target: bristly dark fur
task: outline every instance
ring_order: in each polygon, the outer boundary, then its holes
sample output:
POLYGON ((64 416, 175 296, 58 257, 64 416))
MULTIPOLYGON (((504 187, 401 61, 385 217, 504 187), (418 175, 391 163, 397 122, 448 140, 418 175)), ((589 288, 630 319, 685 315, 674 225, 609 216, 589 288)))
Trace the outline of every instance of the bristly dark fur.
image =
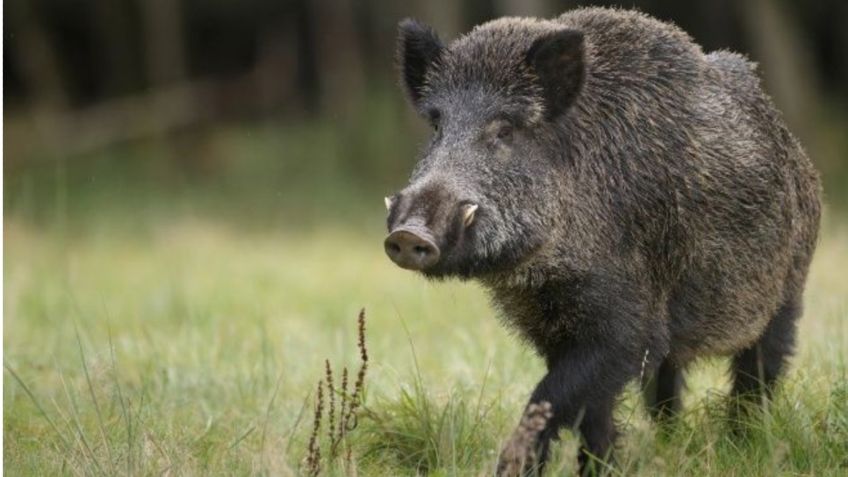
POLYGON ((585 444, 580 460, 588 470, 587 452, 603 458, 614 444, 613 403, 627 382, 642 377, 655 386, 649 405, 658 417, 678 410, 683 368, 695 357, 712 354, 734 355, 734 395, 747 395, 773 385, 792 349, 802 294, 819 227, 820 189, 818 174, 760 85, 753 64, 739 54, 721 51, 706 54, 679 28, 633 11, 591 8, 574 10, 552 20, 505 18, 486 23, 445 46, 427 26, 402 23, 398 49, 403 81, 415 108, 434 123, 435 130, 412 175, 409 186, 393 197, 388 221, 389 229, 412 222, 431 231, 441 252, 439 263, 422 271, 426 276, 472 278, 482 281, 508 324, 547 360, 548 373, 533 392, 530 403, 550 402, 553 414, 538 439, 540 462, 561 427, 578 428, 585 444), (466 203, 479 204, 474 224, 464 227, 459 210, 466 203))

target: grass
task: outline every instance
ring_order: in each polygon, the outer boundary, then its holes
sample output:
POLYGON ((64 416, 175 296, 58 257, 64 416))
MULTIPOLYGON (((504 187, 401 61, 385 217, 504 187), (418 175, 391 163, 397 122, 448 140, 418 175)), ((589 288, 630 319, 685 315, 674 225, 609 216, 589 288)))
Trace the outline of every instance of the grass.
MULTIPOLYGON (((331 475, 481 475, 493 469, 500 445, 517 422, 525 399, 543 372, 543 363, 502 327, 479 286, 463 283, 433 284, 391 265, 381 252, 381 211, 375 209, 362 217, 359 227, 325 224, 301 230, 281 227, 249 232, 209 220, 189 218, 145 223, 143 234, 116 232, 105 226, 69 234, 10 215, 5 220, 4 359, 4 470, 10 475, 300 475, 310 436, 315 383, 325 376, 325 358, 335 371, 358 364, 356 317, 361 306, 367 309, 369 366, 365 398, 356 429, 350 433, 352 468, 336 462, 323 468, 331 475)), ((616 473, 632 475, 845 475, 848 464, 848 228, 831 216, 813 267, 800 334, 800 347, 784 386, 765 414, 756 417, 747 436, 735 439, 727 432, 721 392, 727 389, 726 362, 719 359, 705 360, 690 370, 685 414, 676 425, 662 432, 648 421, 632 387, 618 410, 623 429, 616 473)), ((551 467, 561 473, 572 472, 576 440, 565 434, 551 467)))

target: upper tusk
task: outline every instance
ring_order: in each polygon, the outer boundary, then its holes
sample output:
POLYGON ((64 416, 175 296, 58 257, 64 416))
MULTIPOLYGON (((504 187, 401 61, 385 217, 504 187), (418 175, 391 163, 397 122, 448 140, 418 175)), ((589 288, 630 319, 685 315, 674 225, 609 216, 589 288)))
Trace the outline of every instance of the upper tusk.
POLYGON ((475 213, 478 208, 478 204, 469 204, 464 206, 463 215, 463 223, 465 227, 470 226, 473 222, 475 217, 475 213))
POLYGON ((384 197, 384 202, 387 210, 390 210, 391 207, 393 202, 392 198, 388 197, 384 197))

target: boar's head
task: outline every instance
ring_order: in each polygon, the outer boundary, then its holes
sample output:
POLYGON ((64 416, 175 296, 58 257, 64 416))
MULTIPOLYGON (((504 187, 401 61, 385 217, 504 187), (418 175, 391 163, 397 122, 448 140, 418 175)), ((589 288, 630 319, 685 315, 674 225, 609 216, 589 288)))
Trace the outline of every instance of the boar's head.
POLYGON ((585 76, 583 34, 550 22, 542 24, 515 19, 489 22, 446 47, 431 28, 409 19, 400 23, 397 54, 402 84, 414 109, 432 125, 432 135, 421 153, 407 187, 386 199, 388 235, 384 244, 387 255, 400 267, 420 271, 428 277, 455 276, 469 278, 510 270, 554 238, 552 234, 560 212, 562 183, 565 175, 561 119, 578 99, 585 76))

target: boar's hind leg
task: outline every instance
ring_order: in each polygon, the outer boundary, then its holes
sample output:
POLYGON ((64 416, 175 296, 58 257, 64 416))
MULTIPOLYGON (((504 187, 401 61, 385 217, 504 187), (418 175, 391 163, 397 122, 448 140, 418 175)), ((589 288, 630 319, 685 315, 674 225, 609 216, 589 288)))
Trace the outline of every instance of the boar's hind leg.
POLYGON ((669 359, 665 358, 643 388, 647 409, 653 418, 658 421, 663 421, 680 412, 682 407, 681 394, 684 383, 682 370, 669 359))
POLYGON ((734 383, 731 396, 737 406, 737 411, 743 410, 747 407, 760 401, 764 395, 769 396, 776 381, 785 367, 786 361, 794 349, 796 330, 796 321, 801 312, 800 300, 796 299, 789 301, 779 308, 761 336, 752 346, 738 353, 733 360, 734 383))

